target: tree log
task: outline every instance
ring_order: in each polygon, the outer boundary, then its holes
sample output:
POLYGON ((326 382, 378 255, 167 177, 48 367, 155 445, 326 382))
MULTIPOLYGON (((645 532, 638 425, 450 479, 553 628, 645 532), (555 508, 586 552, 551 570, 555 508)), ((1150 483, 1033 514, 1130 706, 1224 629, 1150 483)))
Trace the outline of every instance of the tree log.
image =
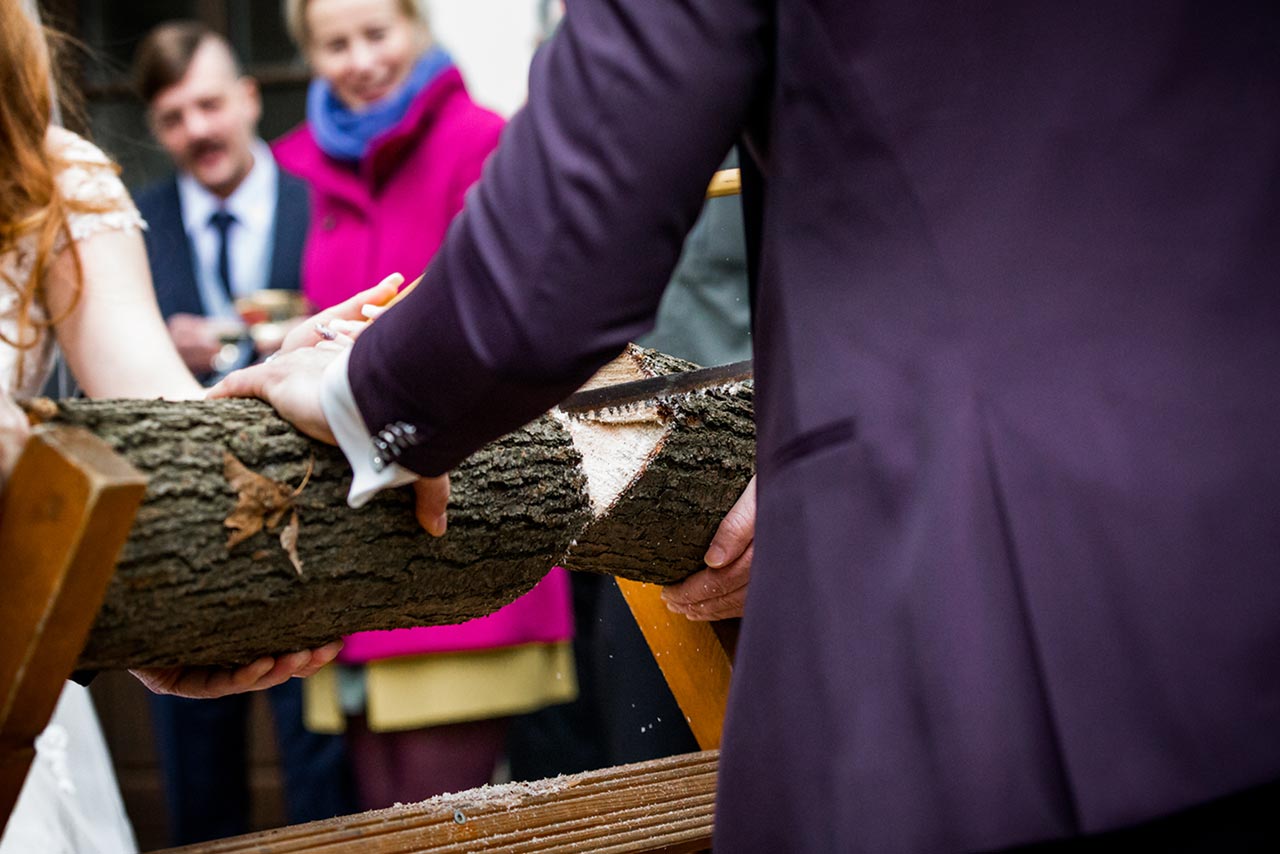
MULTIPOLYGON (((261 402, 61 401, 52 421, 83 426, 100 436, 151 480, 79 666, 88 669, 178 665, 234 665, 263 655, 310 647, 356 631, 454 623, 491 613, 529 590, 554 565, 646 581, 671 582, 696 571, 716 526, 752 475, 754 442, 750 385, 688 397, 622 414, 570 421, 555 411, 483 448, 453 472, 448 534, 437 540, 422 532, 413 516, 411 489, 386 490, 359 511, 346 507, 350 470, 339 451, 301 435, 261 402), (267 519, 263 529, 230 546, 239 495, 230 480, 266 491, 276 509, 240 515, 267 519), (236 471, 229 455, 265 482, 236 471), (286 532, 296 524, 292 558, 286 532)), ((603 374, 602 382, 631 379, 690 367, 661 354, 632 348, 603 374)))

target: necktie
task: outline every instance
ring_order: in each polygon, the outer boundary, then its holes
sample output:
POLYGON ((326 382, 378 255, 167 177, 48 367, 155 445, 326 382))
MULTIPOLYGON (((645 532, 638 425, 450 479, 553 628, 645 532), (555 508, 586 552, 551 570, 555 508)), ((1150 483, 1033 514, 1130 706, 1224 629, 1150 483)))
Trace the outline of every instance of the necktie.
MULTIPOLYGON (((234 309, 236 299, 232 284, 229 250, 229 232, 233 224, 237 222, 236 218, 224 209, 219 209, 210 216, 209 223, 217 230, 219 239, 217 262, 217 276, 230 306, 234 309)), ((242 332, 237 343, 226 342, 212 365, 216 379, 231 370, 248 365, 253 359, 254 349, 252 341, 246 332, 242 332)))
POLYGON ((218 232, 219 240, 217 264, 218 278, 230 303, 234 305, 235 295, 232 286, 229 252, 229 232, 232 225, 237 221, 235 217, 224 209, 219 209, 210 216, 209 222, 218 232))

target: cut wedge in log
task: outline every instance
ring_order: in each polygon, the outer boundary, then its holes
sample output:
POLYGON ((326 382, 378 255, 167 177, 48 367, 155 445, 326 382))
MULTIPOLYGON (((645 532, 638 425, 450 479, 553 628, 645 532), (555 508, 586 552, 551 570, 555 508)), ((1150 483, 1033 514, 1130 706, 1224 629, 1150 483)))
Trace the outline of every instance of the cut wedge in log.
MULTIPOLYGON (((591 418, 562 418, 580 455, 591 507, 591 518, 560 561, 568 569, 619 576, 637 581, 671 584, 704 567, 703 557, 718 524, 742 492, 754 471, 754 434, 751 383, 741 383, 681 397, 674 402, 629 408, 620 413, 602 412, 591 418)), ((691 364, 651 350, 632 348, 596 375, 587 387, 624 382, 692 368, 691 364)))
MULTIPOLYGON (((89 428, 151 479, 80 664, 86 670, 179 665, 236 665, 264 655, 312 647, 357 631, 455 623, 491 613, 531 589, 553 565, 667 584, 697 571, 717 524, 744 488, 755 467, 751 386, 745 385, 709 391, 618 415, 569 419, 555 411, 483 448, 453 472, 448 534, 436 540, 418 528, 409 488, 385 491, 359 511, 345 505, 351 473, 339 450, 301 435, 260 401, 60 401, 52 421, 89 428)), ((631 347, 592 382, 625 381, 693 367, 655 352, 631 347)))

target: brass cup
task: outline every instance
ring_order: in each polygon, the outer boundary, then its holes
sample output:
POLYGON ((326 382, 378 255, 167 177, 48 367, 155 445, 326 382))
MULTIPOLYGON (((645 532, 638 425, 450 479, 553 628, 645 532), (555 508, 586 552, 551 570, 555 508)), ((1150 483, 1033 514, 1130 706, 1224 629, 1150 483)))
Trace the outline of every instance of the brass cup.
POLYGON ((304 296, 299 291, 283 289, 263 289, 247 296, 236 299, 234 305, 235 309, 248 326, 252 326, 257 323, 285 321, 311 313, 310 308, 304 296))
POLYGON ((269 353, 277 349, 295 320, 312 313, 311 307, 301 292, 285 289, 264 289, 235 300, 234 307, 246 325, 248 333, 260 353, 269 353))

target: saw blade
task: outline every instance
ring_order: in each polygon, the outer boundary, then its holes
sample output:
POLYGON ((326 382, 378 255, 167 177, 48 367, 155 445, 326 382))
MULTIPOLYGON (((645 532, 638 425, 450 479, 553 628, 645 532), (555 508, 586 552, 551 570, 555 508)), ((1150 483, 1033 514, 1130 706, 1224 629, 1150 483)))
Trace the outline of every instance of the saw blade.
POLYGON ((671 399, 715 388, 748 381, 753 378, 753 364, 751 359, 726 365, 674 373, 600 387, 574 393, 559 404, 559 410, 572 417, 590 417, 603 413, 618 413, 632 407, 668 403, 671 399))

